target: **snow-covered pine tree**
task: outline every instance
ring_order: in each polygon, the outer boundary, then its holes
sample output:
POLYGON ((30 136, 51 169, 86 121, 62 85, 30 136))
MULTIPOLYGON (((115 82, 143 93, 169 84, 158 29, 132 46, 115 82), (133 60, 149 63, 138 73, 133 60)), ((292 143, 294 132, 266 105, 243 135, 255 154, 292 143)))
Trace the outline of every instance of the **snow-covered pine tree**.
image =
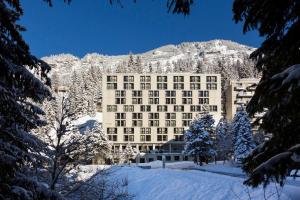
POLYGON ((166 73, 171 73, 172 71, 171 63, 168 61, 166 63, 166 73))
POLYGON ((99 123, 95 123, 93 128, 89 129, 84 133, 85 141, 85 149, 88 151, 83 154, 82 158, 89 163, 96 157, 101 157, 105 159, 110 160, 112 159, 111 150, 112 152, 112 145, 110 141, 109 142, 108 137, 103 130, 100 124, 99 123))
POLYGON ((229 132, 230 127, 229 124, 225 118, 221 118, 216 128, 216 146, 218 158, 223 160, 224 162, 229 159, 231 154, 233 150, 232 137, 230 130, 229 132))
POLYGON ((25 200, 42 199, 59 199, 59 197, 50 191, 42 184, 36 180, 32 173, 36 169, 41 142, 29 132, 34 128, 42 124, 40 116, 44 112, 36 105, 51 95, 47 86, 50 86, 50 80, 47 75, 50 69, 49 65, 32 55, 26 42, 22 38, 21 32, 25 28, 16 23, 24 13, 19 1, 9 0, 4 0, 0 2, 0 11, 1 15, 0 20, 0 153, 0 199, 21 199, 25 200))
POLYGON ((125 158, 127 163, 129 163, 129 161, 135 158, 136 154, 130 143, 129 142, 126 146, 126 147, 123 152, 124 158, 125 158))
POLYGON ((244 158, 246 158, 251 152, 255 147, 255 143, 254 143, 251 124, 248 115, 242 106, 241 106, 239 110, 236 113, 232 122, 230 130, 233 136, 234 154, 235 160, 237 164, 241 164, 244 158))
POLYGON ((142 74, 143 72, 143 66, 142 61, 140 56, 137 56, 135 62, 135 73, 137 73, 142 74))
POLYGON ((70 104, 70 111, 74 113, 75 114, 71 116, 75 119, 87 113, 87 102, 85 98, 86 98, 86 91, 85 84, 83 80, 82 74, 74 70, 72 73, 70 89, 69 90, 69 97, 68 97, 70 104))
POLYGON ((163 73, 163 69, 160 61, 157 61, 156 64, 156 73, 160 74, 163 73))
POLYGON ((148 72, 151 73, 153 72, 153 69, 151 61, 148 66, 148 72))
POLYGON ((185 142, 186 140, 185 149, 185 153, 190 156, 194 156, 194 161, 200 164, 201 166, 203 161, 208 162, 208 160, 216 155, 216 151, 213 148, 213 143, 212 139, 213 129, 214 120, 210 114, 205 114, 202 118, 198 118, 194 119, 190 125, 188 130, 185 131, 185 142))
POLYGON ((204 65, 202 61, 197 61, 196 68, 196 73, 202 74, 204 71, 204 65))
POLYGON ((135 71, 135 63, 134 58, 131 52, 129 55, 129 56, 127 64, 127 70, 126 71, 130 73, 134 73, 135 71))

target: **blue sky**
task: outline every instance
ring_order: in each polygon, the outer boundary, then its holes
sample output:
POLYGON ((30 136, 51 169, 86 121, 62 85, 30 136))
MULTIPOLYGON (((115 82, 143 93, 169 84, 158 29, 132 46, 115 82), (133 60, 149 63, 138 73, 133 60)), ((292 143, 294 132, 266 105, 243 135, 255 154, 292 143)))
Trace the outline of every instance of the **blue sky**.
POLYGON ((39 57, 53 54, 64 53, 70 53, 76 56, 82 57, 87 53, 95 52, 110 55, 128 54, 129 52, 136 53, 140 53, 168 44, 178 44, 182 42, 193 41, 205 41, 213 39, 227 39, 255 47, 258 47, 262 41, 256 32, 251 32, 244 35, 242 32, 242 24, 236 25, 232 20, 232 1, 226 0, 203 0, 195 1, 190 16, 174 15, 167 12, 166 4, 167 0, 137 0, 138 3, 133 3, 133 0, 122 0, 124 8, 122 8, 118 5, 110 5, 107 0, 73 0, 70 5, 63 4, 63 0, 53 0, 54 6, 51 8, 41 0, 21 0, 24 10, 24 15, 20 23, 26 27, 27 31, 23 33, 25 39, 30 46, 32 53, 39 57))

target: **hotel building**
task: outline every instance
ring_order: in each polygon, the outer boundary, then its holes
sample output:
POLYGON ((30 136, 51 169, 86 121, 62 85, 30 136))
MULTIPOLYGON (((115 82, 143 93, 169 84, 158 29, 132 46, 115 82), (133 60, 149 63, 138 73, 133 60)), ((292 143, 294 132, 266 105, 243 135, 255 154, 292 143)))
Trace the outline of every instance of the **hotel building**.
POLYGON ((208 112, 212 114, 217 124, 221 116, 221 82, 219 74, 195 74, 189 73, 167 74, 103 74, 102 91, 103 97, 102 101, 103 121, 103 127, 109 138, 113 143, 114 151, 118 151, 125 148, 128 143, 141 152, 140 162, 146 162, 161 159, 163 153, 167 160, 179 160, 188 159, 182 155, 184 143, 183 132, 187 129, 192 120, 198 115, 208 112))

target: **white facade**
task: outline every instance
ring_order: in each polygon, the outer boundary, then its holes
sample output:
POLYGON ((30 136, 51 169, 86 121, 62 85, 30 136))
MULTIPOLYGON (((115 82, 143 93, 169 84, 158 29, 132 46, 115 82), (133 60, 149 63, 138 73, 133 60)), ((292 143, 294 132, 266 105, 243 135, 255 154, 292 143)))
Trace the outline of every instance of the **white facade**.
POLYGON ((123 148, 129 143, 141 151, 158 150, 164 149, 165 152, 181 152, 183 141, 183 130, 187 128, 192 120, 201 113, 208 112, 212 114, 217 124, 221 116, 221 82, 219 74, 193 74, 189 73, 169 74, 104 74, 102 85, 103 99, 102 103, 103 115, 103 127, 116 149, 123 148))

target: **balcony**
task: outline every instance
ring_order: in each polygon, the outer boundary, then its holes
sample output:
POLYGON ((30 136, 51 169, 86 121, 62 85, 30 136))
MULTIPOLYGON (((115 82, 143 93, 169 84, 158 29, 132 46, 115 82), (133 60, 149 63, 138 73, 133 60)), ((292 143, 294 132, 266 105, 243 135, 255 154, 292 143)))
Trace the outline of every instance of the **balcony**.
POLYGON ((241 86, 235 86, 234 89, 236 91, 241 91, 247 89, 245 87, 241 86))
POLYGON ((252 97, 253 95, 253 93, 251 92, 238 92, 237 95, 237 97, 252 97))

